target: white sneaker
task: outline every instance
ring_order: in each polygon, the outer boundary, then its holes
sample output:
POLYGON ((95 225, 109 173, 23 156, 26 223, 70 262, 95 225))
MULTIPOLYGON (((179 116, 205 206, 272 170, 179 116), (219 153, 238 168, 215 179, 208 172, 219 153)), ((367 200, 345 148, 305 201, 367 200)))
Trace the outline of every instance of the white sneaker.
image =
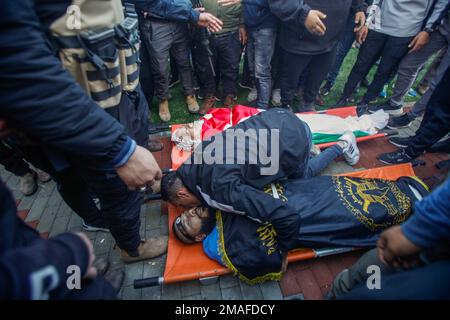
POLYGON ((257 92, 256 88, 252 88, 247 97, 247 101, 250 102, 255 101, 257 98, 257 92))
POLYGON ((356 138, 352 131, 346 131, 338 140, 344 142, 345 146, 343 146, 343 154, 346 161, 349 165, 353 165, 357 164, 360 158, 360 152, 357 146, 356 138))
POLYGON ((271 101, 273 106, 281 106, 281 90, 279 89, 274 89, 272 92, 272 99, 271 101))

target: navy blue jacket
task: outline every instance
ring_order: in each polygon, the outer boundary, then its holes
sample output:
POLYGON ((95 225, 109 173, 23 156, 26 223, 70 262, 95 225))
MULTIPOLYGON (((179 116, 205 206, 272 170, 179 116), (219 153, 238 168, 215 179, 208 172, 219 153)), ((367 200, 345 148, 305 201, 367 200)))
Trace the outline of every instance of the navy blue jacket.
POLYGON ((79 265, 81 275, 85 274, 89 260, 88 249, 80 237, 69 233, 62 234, 48 240, 41 239, 36 231, 28 226, 18 218, 15 203, 10 192, 0 180, 0 300, 9 299, 49 299, 56 298, 61 299, 67 297, 70 293, 66 285, 67 277, 72 274, 66 272, 69 265, 79 265))
POLYGON ((269 5, 271 10, 282 22, 280 33, 280 46, 287 51, 296 54, 311 54, 316 55, 325 53, 333 50, 339 39, 345 27, 348 16, 353 8, 354 11, 364 11, 367 6, 363 0, 268 0, 269 5), (328 16, 323 21, 327 28, 326 32, 324 36, 317 36, 310 33, 306 28, 304 24, 310 10, 319 10, 328 16))
POLYGON ((408 239, 418 246, 425 248, 431 248, 436 247, 444 243, 450 243, 450 179, 447 179, 442 185, 421 201, 415 204, 415 214, 406 222, 401 227, 403 232, 408 239))
POLYGON ((183 21, 187 22, 189 21, 198 22, 200 13, 193 9, 191 1, 187 0, 122 0, 125 2, 134 3, 137 13, 145 11, 149 13, 151 17, 161 19, 171 20, 176 21, 183 21))
POLYGON ((245 26, 250 30, 255 29, 271 28, 276 28, 278 23, 278 18, 270 11, 269 4, 269 0, 246 0, 242 2, 245 26))
POLYGON ((0 4, 0 118, 5 119, 8 125, 26 133, 30 137, 67 154, 84 158, 100 160, 107 166, 117 166, 124 163, 134 150, 135 144, 126 134, 122 126, 88 97, 70 74, 62 68, 62 64, 50 48, 44 32, 51 22, 64 12, 72 1, 64 0, 54 1, 6 0, 0 4))

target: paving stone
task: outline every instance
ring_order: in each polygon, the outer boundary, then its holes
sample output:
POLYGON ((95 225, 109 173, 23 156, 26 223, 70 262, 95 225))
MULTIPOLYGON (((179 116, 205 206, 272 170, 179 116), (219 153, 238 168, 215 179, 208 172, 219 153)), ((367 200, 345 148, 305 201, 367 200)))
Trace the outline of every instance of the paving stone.
POLYGON ((243 298, 245 300, 261 300, 264 298, 263 297, 260 286, 258 285, 249 285, 243 282, 244 281, 239 281, 243 298))
POLYGON ((61 196, 59 192, 56 187, 55 187, 49 198, 47 205, 50 206, 55 206, 59 207, 60 206, 62 201, 63 201, 61 196))
POLYGON ((73 232, 82 230, 82 227, 83 219, 79 216, 73 211, 71 211, 71 213, 68 226, 68 230, 73 232))
POLYGON ((144 261, 143 266, 143 277, 145 278, 149 277, 162 276, 164 272, 164 268, 166 257, 166 255, 162 255, 164 256, 159 257, 146 261, 144 261))
POLYGON ((143 262, 135 262, 137 263, 126 264, 125 266, 125 270, 126 276, 124 282, 124 286, 128 286, 133 284, 135 279, 142 279, 143 277, 143 262))
POLYGON ((213 284, 207 285, 201 285, 200 288, 201 292, 201 296, 203 300, 220 300, 222 299, 222 295, 220 287, 220 285, 218 282, 213 284))
POLYGON ((39 192, 36 192, 36 193, 30 196, 25 196, 22 198, 20 203, 18 207, 18 210, 26 209, 30 209, 32 207, 33 203, 36 199, 39 192))
POLYGON ((201 300, 202 298, 200 294, 196 294, 198 295, 193 295, 185 297, 183 297, 183 300, 201 300))
POLYGON ((106 232, 96 232, 97 234, 96 238, 94 242, 94 250, 96 254, 100 254, 109 253, 110 249, 112 245, 113 241, 111 234, 106 232))
POLYGON ((162 300, 180 300, 181 298, 181 289, 179 285, 177 284, 163 284, 162 287, 162 297, 161 295, 162 300))
POLYGON ((188 296, 195 295, 199 295, 200 293, 200 285, 198 280, 194 280, 190 281, 187 281, 180 284, 181 288, 181 293, 183 298, 188 296))
POLYGON ((55 220, 57 215, 58 209, 57 207, 46 207, 44 213, 40 219, 39 223, 37 227, 38 232, 43 233, 41 232, 46 232, 50 231, 54 221, 55 220))
POLYGON ((150 287, 142 289, 142 299, 147 300, 160 300, 162 295, 162 290, 161 286, 156 286, 154 287, 150 287))
POLYGON ((239 285, 235 286, 225 288, 222 288, 222 296, 223 300, 242 300, 243 298, 241 290, 239 285))
POLYGON ((61 233, 65 232, 69 221, 69 217, 67 216, 63 216, 65 217, 56 217, 50 231, 50 237, 54 236, 61 233))
POLYGON ((63 201, 62 201, 58 212, 57 217, 63 217, 65 216, 70 217, 70 216, 72 212, 71 208, 63 201))
POLYGON ((45 196, 45 192, 41 190, 40 189, 37 196, 30 209, 30 211, 26 219, 26 221, 39 220, 41 217, 47 204, 49 197, 45 196))
POLYGON ((145 212, 146 220, 146 224, 145 228, 148 229, 153 229, 159 227, 160 227, 161 219, 161 207, 158 205, 147 205, 146 208, 145 212))
POLYGON ((122 293, 122 299, 125 300, 140 300, 142 297, 142 290, 140 289, 134 289, 134 287, 132 286, 127 286, 123 288, 122 293))
POLYGON ((283 299, 281 291, 278 282, 274 281, 268 281, 261 284, 260 285, 264 301, 265 300, 279 300, 283 299))
POLYGON ((238 285, 238 279, 236 276, 232 275, 223 275, 225 276, 221 276, 219 280, 220 284, 220 287, 223 289, 230 287, 232 287, 238 285))
POLYGON ((343 161, 334 161, 334 162, 323 171, 322 171, 320 175, 332 175, 344 173, 351 172, 355 171, 355 168, 354 168, 343 161))

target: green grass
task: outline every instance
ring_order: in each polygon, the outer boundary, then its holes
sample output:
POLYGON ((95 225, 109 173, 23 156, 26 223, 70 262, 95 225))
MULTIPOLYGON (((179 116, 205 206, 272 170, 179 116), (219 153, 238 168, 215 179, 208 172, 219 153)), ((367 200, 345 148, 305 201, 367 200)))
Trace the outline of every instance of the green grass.
MULTIPOLYGON (((335 85, 329 95, 324 97, 325 105, 324 107, 318 107, 317 110, 326 109, 336 103, 342 93, 344 85, 356 59, 358 51, 357 49, 352 48, 344 61, 335 85)), ((184 123, 191 122, 198 119, 198 115, 189 114, 186 107, 180 83, 177 86, 171 89, 172 98, 169 102, 170 109, 172 117, 170 123, 184 123)), ((237 103, 245 105, 248 101, 246 100, 249 90, 238 87, 238 99, 237 103)), ((156 99, 154 99, 151 110, 152 110, 152 114, 151 118, 153 123, 162 123, 158 115, 158 105, 156 99)), ((359 101, 366 91, 366 88, 360 88, 358 92, 355 96, 356 100, 354 101, 359 101)), ((406 102, 413 102, 419 99, 420 95, 414 98, 407 96, 406 98, 406 102)), ((377 67, 373 67, 369 74, 369 80, 372 80, 377 67)), ((388 97, 392 94, 392 90, 394 79, 392 83, 390 83, 388 91, 388 97)), ((222 107, 221 103, 217 102, 214 107, 222 107)), ((417 79, 421 79, 425 69, 424 69, 417 79)), ((376 101, 383 101, 381 97, 376 101)), ((201 104, 202 100, 198 100, 199 104, 201 104)), ((417 83, 415 83, 413 87, 414 88, 417 83)))

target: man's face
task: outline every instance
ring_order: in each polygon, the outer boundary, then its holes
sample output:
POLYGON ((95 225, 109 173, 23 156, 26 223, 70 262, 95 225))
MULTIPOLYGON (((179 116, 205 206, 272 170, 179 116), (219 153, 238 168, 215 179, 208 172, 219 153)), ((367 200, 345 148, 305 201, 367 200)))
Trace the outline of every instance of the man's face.
POLYGON ((200 231, 203 223, 203 219, 207 218, 209 214, 207 208, 201 207, 196 207, 183 212, 180 216, 178 226, 176 231, 181 239, 185 238, 197 242, 201 241, 204 237, 200 236, 200 231))

